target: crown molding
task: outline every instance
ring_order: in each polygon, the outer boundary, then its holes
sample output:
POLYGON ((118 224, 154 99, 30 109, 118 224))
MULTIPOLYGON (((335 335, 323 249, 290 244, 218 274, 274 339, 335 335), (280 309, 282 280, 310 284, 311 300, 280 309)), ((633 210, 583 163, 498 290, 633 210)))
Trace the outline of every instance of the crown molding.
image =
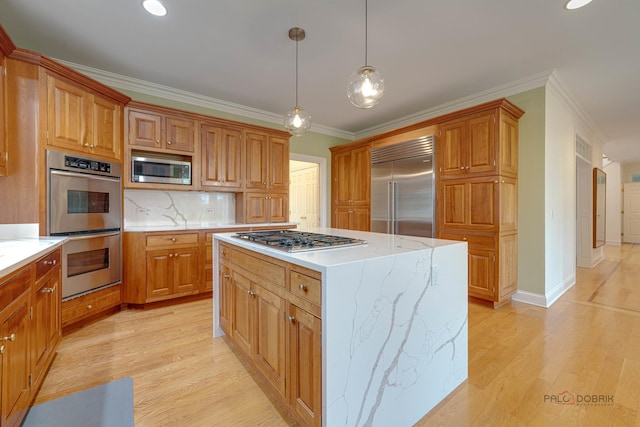
MULTIPOLYGON (((210 109, 279 125, 282 128, 283 116, 262 110, 257 109, 198 94, 114 73, 74 63, 57 59, 55 60, 98 81, 110 87, 158 97, 179 102, 190 104, 210 109)), ((311 131, 318 133, 349 140, 355 139, 355 134, 326 126, 312 123, 311 131)))
POLYGON ((594 126, 593 122, 575 100, 560 78, 558 71, 554 69, 549 77, 548 82, 546 86, 548 90, 558 96, 563 103, 572 111, 580 122, 581 127, 585 128, 596 136, 602 145, 605 139, 599 129, 594 126))
POLYGON ((402 118, 383 123, 379 125, 365 129, 356 133, 356 139, 358 139, 396 129, 460 110, 472 107, 476 105, 506 97, 537 88, 545 86, 554 71, 546 71, 528 77, 493 88, 431 108, 416 113, 402 118))

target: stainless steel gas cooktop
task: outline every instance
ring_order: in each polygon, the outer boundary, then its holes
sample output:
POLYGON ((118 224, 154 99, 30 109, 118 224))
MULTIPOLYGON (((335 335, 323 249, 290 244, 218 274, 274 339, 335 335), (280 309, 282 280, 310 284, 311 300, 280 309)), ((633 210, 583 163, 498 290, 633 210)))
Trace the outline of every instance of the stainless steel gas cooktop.
POLYGON ((243 239, 274 248, 290 252, 297 252, 336 248, 350 246, 362 245, 368 243, 364 240, 346 237, 292 230, 270 230, 268 231, 246 232, 238 232, 234 237, 243 239))

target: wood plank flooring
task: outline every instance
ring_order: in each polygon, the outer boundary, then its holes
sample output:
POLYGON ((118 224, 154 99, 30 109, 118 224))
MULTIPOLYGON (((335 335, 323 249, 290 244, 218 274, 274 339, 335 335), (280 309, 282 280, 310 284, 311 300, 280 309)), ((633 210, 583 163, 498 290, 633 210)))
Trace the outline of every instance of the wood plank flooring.
MULTIPOLYGON (((496 310, 474 304, 469 307, 469 379, 421 420, 416 426, 640 426, 639 408, 640 404, 640 245, 605 246, 605 260, 593 269, 577 269, 577 284, 548 309, 514 302, 496 310)), ((260 381, 237 357, 224 338, 211 338, 212 309, 210 299, 144 311, 128 310, 99 321, 64 337, 56 358, 37 398, 38 403, 126 376, 134 377, 135 426, 282 426, 295 425, 260 381)))

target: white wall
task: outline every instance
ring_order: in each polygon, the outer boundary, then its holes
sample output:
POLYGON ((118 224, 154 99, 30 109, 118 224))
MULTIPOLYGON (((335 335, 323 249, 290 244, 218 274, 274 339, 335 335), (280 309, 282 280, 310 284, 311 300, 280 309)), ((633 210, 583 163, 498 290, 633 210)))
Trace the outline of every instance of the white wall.
POLYGON ((575 283, 576 259, 576 166, 575 148, 576 129, 574 116, 558 91, 551 85, 547 85, 547 94, 545 100, 545 218, 545 297, 548 306, 567 289, 575 283))
POLYGON ((611 162, 605 161, 603 169, 605 171, 607 180, 606 189, 606 243, 611 244, 620 245, 622 241, 622 218, 621 214, 622 208, 622 169, 620 164, 616 162, 611 162))

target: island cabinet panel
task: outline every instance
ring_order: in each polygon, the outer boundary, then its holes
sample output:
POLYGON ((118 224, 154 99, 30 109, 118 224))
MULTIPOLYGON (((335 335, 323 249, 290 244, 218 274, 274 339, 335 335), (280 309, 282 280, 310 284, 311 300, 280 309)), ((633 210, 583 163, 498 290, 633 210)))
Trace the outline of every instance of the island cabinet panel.
POLYGON ((295 414, 309 426, 319 427, 321 423, 321 415, 322 383, 321 378, 322 368, 321 360, 322 356, 321 343, 321 320, 293 304, 289 308, 289 333, 291 392, 290 403, 295 414))
POLYGON ((437 234, 439 238, 469 241, 469 296, 490 301, 494 307, 509 301, 517 286, 517 249, 514 244, 517 240, 518 170, 518 120, 524 112, 506 100, 499 100, 472 109, 470 115, 457 114, 455 118, 440 123, 436 147, 437 163, 437 191, 436 204, 437 234))
POLYGON ((301 425, 319 426, 321 418, 321 359, 320 330, 321 274, 316 271, 297 266, 224 243, 218 242, 218 288, 217 301, 219 326, 265 379, 301 425))
POLYGON ((20 426, 20 421, 24 416, 29 403, 30 386, 29 381, 30 372, 29 359, 29 309, 27 300, 23 300, 3 322, 0 326, 3 350, 2 355, 2 426, 20 426))

